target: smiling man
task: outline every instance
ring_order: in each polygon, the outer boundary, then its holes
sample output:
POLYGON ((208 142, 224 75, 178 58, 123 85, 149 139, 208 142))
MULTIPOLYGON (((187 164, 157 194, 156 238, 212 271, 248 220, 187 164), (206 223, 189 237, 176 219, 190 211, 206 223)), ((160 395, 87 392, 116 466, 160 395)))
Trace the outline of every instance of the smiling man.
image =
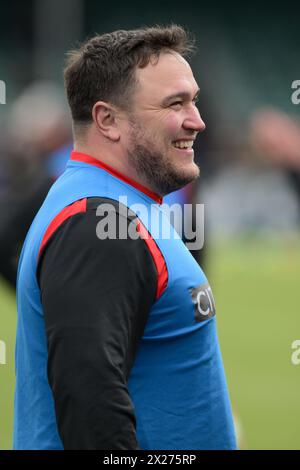
POLYGON ((54 184, 33 223, 24 244, 18 274, 18 326, 16 359, 17 381, 16 390, 14 448, 22 449, 234 449, 235 443, 231 410, 217 335, 214 299, 204 273, 174 231, 161 206, 162 197, 199 177, 199 169, 194 161, 193 142, 205 125, 195 104, 199 89, 185 56, 191 49, 186 33, 180 26, 115 32, 95 37, 70 54, 65 72, 66 89, 73 120, 74 148, 65 172, 54 184), (117 228, 105 234, 98 228, 105 217, 109 227, 117 228), (119 236, 118 228, 125 223, 126 236, 119 236), (161 229, 166 229, 170 236, 163 238, 161 229), (145 210, 135 212, 137 205, 145 210))
POLYGON ((130 166, 135 169, 137 175, 162 196, 184 186, 199 176, 199 169, 194 160, 193 144, 198 132, 205 130, 205 125, 195 104, 199 90, 189 65, 183 57, 175 52, 162 52, 158 59, 149 63, 147 67, 138 69, 136 75, 138 85, 133 98, 132 110, 128 132, 129 140, 127 148, 130 166))

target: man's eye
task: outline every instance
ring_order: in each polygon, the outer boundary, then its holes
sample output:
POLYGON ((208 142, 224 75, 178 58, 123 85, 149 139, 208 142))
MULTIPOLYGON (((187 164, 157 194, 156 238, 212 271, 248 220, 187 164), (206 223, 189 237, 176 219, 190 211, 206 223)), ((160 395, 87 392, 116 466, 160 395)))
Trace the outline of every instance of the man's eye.
POLYGON ((175 102, 174 102, 169 106, 174 107, 179 107, 183 104, 182 103, 181 101, 177 101, 175 102))

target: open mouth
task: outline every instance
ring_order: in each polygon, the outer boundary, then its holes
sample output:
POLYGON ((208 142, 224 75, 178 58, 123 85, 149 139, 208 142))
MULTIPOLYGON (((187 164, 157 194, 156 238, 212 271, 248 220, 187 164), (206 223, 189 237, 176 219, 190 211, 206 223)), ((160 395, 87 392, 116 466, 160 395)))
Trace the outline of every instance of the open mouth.
POLYGON ((177 149, 183 151, 188 151, 189 153, 193 152, 193 147, 192 149, 194 142, 193 140, 187 141, 189 140, 180 140, 182 141, 177 141, 173 142, 173 146, 177 149))

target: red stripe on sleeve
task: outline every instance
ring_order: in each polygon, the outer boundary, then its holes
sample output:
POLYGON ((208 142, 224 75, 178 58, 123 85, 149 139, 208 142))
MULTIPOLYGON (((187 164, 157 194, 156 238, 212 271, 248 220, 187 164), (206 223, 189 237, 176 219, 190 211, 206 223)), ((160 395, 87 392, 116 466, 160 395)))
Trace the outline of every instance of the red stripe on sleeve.
POLYGON ((165 290, 167 286, 168 280, 168 272, 167 268, 166 263, 162 254, 155 241, 144 225, 139 221, 137 225, 137 231, 140 233, 141 237, 146 243, 155 263, 158 275, 156 296, 156 300, 162 295, 165 290))
POLYGON ((53 234, 65 220, 76 214, 86 212, 87 202, 87 198, 84 198, 73 203, 61 210, 50 223, 45 233, 40 246, 38 256, 39 258, 41 254, 50 238, 53 234))

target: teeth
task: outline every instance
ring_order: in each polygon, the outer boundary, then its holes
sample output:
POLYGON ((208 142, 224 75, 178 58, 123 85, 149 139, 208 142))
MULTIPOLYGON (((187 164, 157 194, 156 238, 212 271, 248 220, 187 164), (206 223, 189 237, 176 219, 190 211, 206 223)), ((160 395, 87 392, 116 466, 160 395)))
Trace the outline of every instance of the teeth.
POLYGON ((183 149, 184 148, 192 148, 193 144, 193 141, 178 141, 174 143, 174 145, 175 147, 183 149))

